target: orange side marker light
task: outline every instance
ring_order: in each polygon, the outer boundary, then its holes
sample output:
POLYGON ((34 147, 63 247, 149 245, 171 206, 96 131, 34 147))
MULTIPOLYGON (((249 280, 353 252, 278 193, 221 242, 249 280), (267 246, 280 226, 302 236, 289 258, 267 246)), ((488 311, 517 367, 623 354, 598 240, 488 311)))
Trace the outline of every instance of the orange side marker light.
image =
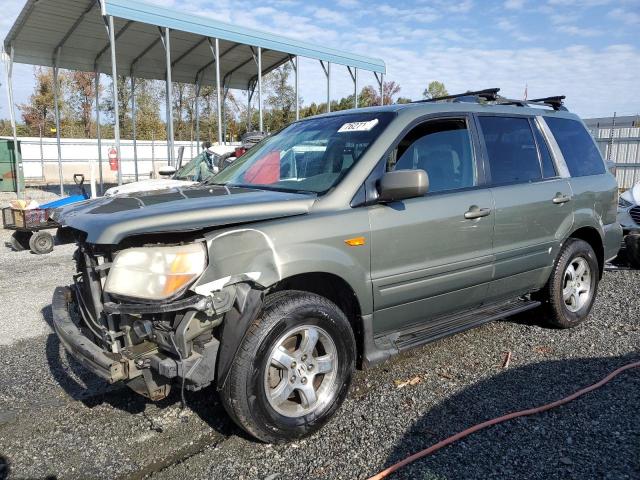
POLYGON ((356 237, 348 239, 345 240, 345 243, 350 246, 361 246, 366 245, 366 238, 361 236, 362 237, 356 237))

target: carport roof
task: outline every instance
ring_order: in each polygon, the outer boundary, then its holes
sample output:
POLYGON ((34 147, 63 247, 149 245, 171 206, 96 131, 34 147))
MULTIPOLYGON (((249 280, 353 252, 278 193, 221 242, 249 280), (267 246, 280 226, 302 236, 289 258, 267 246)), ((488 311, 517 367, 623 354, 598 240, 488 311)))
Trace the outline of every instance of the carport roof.
POLYGON ((53 67, 55 54, 60 45, 59 67, 69 70, 111 72, 109 42, 104 20, 108 16, 114 17, 118 74, 144 78, 164 80, 166 71, 165 52, 158 27, 171 29, 172 81, 194 84, 198 73, 202 84, 215 85, 215 71, 213 57, 208 39, 220 39, 220 67, 225 86, 237 89, 248 89, 258 76, 254 53, 256 47, 262 47, 263 75, 283 64, 295 55, 385 74, 385 63, 381 60, 341 51, 302 41, 218 21, 207 17, 181 13, 177 11, 130 0, 28 0, 4 41, 6 52, 14 45, 14 62, 53 67))

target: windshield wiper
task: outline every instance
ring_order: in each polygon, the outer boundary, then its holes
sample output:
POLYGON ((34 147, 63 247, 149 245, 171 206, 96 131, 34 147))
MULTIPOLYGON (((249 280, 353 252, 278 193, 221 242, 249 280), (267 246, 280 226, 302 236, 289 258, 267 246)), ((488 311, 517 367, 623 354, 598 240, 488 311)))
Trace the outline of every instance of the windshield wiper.
POLYGON ((267 185, 253 184, 227 184, 227 186, 232 187, 252 189, 258 190, 275 191, 287 193, 300 193, 317 195, 317 192, 306 190, 278 187, 267 185))

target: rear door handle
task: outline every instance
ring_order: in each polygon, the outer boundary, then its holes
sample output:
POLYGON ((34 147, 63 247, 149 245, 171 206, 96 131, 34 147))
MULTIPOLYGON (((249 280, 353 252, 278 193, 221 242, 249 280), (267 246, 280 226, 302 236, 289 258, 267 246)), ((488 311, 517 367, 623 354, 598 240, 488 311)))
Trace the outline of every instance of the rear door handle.
POLYGON ((465 211, 464 218, 467 219, 475 219, 488 216, 491 212, 491 209, 487 208, 485 208, 471 207, 466 213, 465 211))
POLYGON ((563 204, 569 202, 571 199, 571 197, 567 195, 559 194, 557 194, 552 200, 554 204, 563 204))

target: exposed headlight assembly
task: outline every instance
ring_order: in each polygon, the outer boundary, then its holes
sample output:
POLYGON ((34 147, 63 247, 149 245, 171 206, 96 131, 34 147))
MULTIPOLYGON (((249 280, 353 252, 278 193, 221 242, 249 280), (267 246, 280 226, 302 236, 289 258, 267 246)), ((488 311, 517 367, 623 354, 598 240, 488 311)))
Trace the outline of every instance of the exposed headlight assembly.
POLYGON ((120 251, 116 256, 107 277, 104 289, 107 293, 127 297, 149 300, 166 300, 177 296, 185 291, 202 273, 206 267, 207 257, 205 244, 202 242, 185 245, 164 247, 149 247, 131 248, 120 251))

